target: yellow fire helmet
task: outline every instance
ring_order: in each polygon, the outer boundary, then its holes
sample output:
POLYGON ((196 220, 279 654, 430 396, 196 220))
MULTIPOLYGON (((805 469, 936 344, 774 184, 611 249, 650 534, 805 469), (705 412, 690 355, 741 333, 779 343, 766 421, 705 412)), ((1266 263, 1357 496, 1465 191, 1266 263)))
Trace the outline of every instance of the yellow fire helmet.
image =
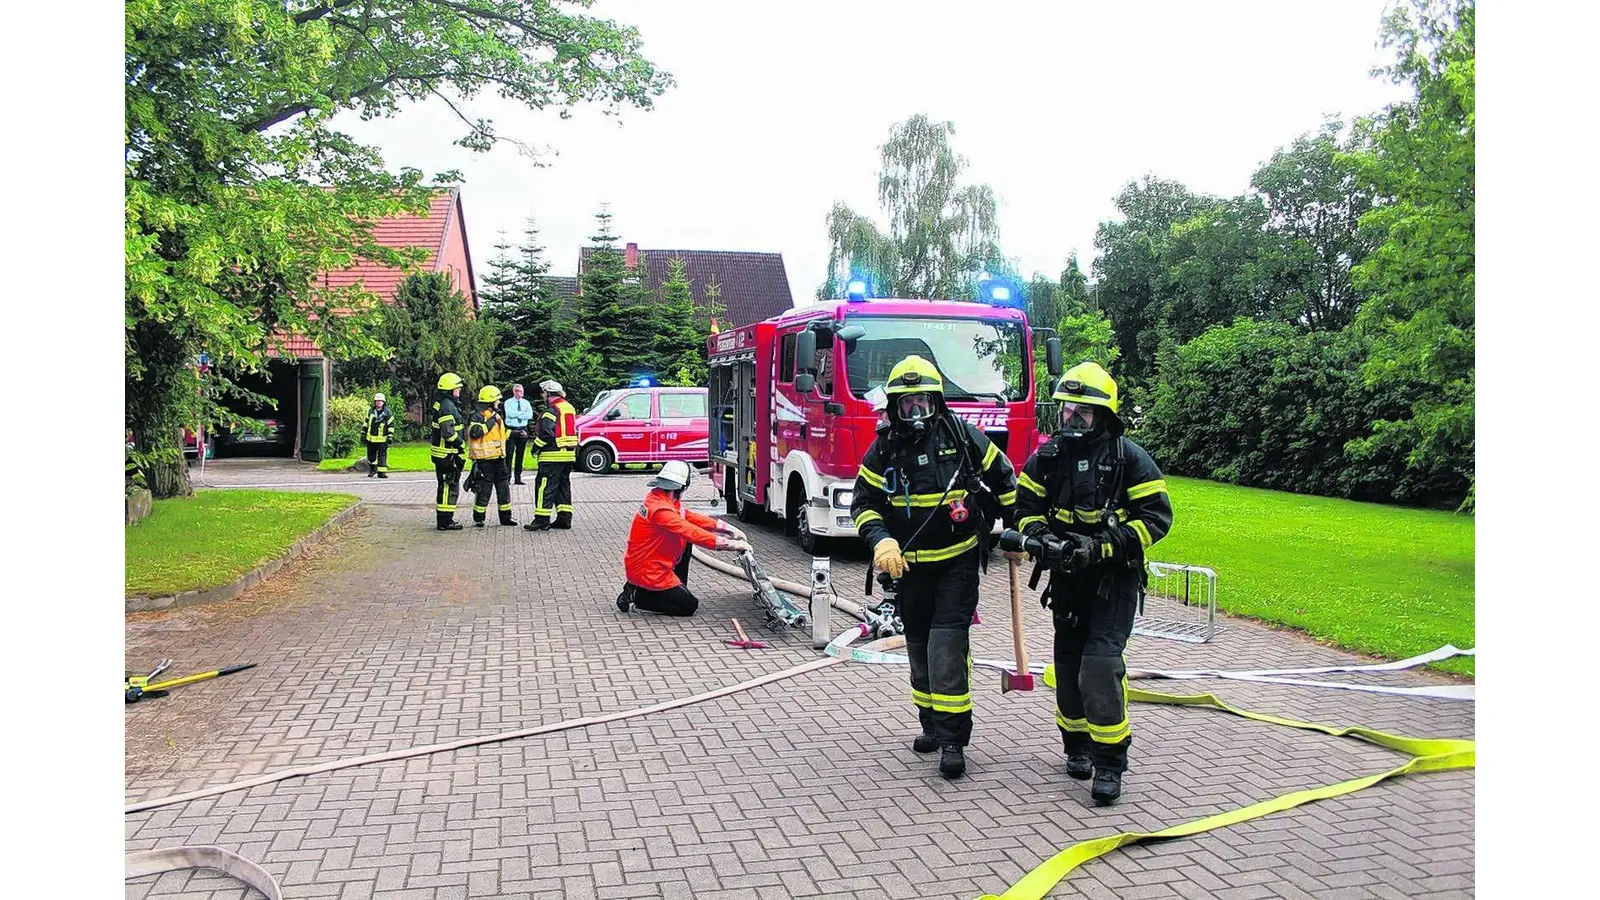
POLYGON ((486 385, 480 389, 478 396, 478 401, 482 403, 492 403, 500 401, 503 395, 499 388, 493 385, 486 385))
POLYGON ((450 391, 464 386, 464 383, 460 376, 452 372, 447 372, 440 376, 437 385, 437 389, 443 391, 450 391))
POLYGON ((1061 378, 1053 397, 1056 401, 1090 404, 1104 407, 1113 413, 1118 413, 1118 394, 1116 382, 1104 368, 1094 362, 1083 362, 1069 369, 1061 378))
POLYGON ((943 382, 938 370, 931 362, 918 355, 910 355, 893 367, 884 386, 886 393, 891 397, 898 394, 925 392, 943 395, 943 382))

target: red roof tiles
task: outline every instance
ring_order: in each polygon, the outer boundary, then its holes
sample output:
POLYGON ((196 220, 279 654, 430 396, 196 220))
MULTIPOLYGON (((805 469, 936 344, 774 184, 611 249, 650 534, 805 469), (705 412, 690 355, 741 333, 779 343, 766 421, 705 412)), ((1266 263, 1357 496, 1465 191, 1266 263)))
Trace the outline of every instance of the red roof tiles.
MULTIPOLYGON (((453 226, 460 231, 467 283, 458 286, 472 301, 475 308, 477 302, 458 188, 452 188, 434 196, 425 216, 403 214, 379 220, 374 226, 372 234, 378 244, 395 249, 419 247, 427 251, 427 257, 420 265, 420 271, 445 271, 447 242, 453 226)), ((336 288, 359 284, 378 296, 384 304, 393 304, 400 284, 408 274, 406 270, 389 267, 373 261, 359 260, 356 265, 348 269, 326 272, 321 277, 323 287, 336 288)), ((309 338, 296 335, 287 337, 284 350, 297 356, 317 357, 323 354, 309 338)), ((273 356, 282 355, 275 351, 268 351, 273 356)))

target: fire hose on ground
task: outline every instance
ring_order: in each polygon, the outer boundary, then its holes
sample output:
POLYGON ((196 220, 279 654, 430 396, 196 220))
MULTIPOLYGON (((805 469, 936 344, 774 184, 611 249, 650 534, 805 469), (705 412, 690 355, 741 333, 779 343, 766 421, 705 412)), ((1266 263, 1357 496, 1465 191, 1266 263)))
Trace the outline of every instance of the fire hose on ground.
MULTIPOLYGON (((1209 706, 1228 713, 1275 725, 1361 739, 1411 755, 1412 759, 1394 769, 1321 787, 1292 792, 1186 823, 1151 832, 1125 832, 1073 844, 1038 865, 1002 895, 987 894, 979 900, 1039 900, 1074 869, 1121 846, 1140 841, 1188 836, 1286 810, 1308 802, 1346 795, 1403 774, 1475 768, 1475 741, 1462 739, 1423 739, 1400 736, 1359 727, 1337 727, 1258 713, 1234 707, 1209 694, 1169 695, 1131 688, 1128 701, 1187 706, 1209 706)), ((873 623, 861 621, 825 643, 826 657, 700 694, 643 707, 484 736, 297 767, 195 791, 127 805, 125 814, 155 809, 299 777, 615 722, 718 699, 845 662, 898 665, 909 662, 905 654, 891 652, 905 645, 903 635, 881 638, 858 648, 852 643, 874 631, 873 623)), ((283 896, 278 881, 260 865, 221 847, 174 847, 128 853, 125 865, 126 879, 198 867, 217 869, 277 900, 283 896)), ((1274 676, 1338 672, 1395 671, 1473 651, 1444 647, 1431 653, 1393 663, 1241 672, 1130 670, 1129 677, 1185 679, 1215 677, 1284 684, 1364 689, 1372 686, 1278 678, 1274 676)), ((791 582, 770 578, 771 587, 815 600, 827 598, 831 607, 864 620, 868 609, 833 596, 826 578, 819 581, 819 591, 791 582)), ((748 553, 750 569, 733 566, 695 553, 696 560, 719 572, 753 580, 754 560, 748 553)), ((1470 693, 1411 693, 1412 689, 1386 689, 1386 693, 1473 700, 1470 693)), ((1009 660, 973 660, 974 667, 1013 670, 1015 663, 1009 660)), ((1043 673, 1046 685, 1054 686, 1054 664, 1026 667, 1043 673)))

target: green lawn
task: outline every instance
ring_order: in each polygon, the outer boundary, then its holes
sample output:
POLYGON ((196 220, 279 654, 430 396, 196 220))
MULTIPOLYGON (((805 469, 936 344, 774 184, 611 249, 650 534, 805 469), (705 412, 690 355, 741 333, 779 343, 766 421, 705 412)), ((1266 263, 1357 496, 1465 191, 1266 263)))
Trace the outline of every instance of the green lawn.
MULTIPOLYGON (((428 442, 416 442, 392 445, 389 449, 388 460, 389 472, 411 472, 434 471, 428 442)), ((343 471, 351 469, 357 461, 365 461, 365 446, 358 446, 353 457, 340 459, 323 459, 318 466, 319 471, 343 471)))
MULTIPOLYGON (((1152 551, 1153 559, 1207 566, 1218 572, 1218 600, 1221 610, 1290 626, 1349 649, 1395 658, 1409 657, 1449 642, 1464 649, 1475 646, 1474 519, 1470 516, 1255 489, 1194 479, 1167 478, 1175 513, 1175 530, 1152 551)), ((1442 670, 1473 675, 1472 657, 1438 663, 1442 670)))
POLYGON ((359 499, 347 494, 282 492, 247 490, 206 490, 189 499, 157 500, 149 517, 125 530, 125 591, 127 596, 168 596, 182 591, 211 588, 229 583, 247 571, 282 554, 292 543, 326 523, 333 516, 359 499))

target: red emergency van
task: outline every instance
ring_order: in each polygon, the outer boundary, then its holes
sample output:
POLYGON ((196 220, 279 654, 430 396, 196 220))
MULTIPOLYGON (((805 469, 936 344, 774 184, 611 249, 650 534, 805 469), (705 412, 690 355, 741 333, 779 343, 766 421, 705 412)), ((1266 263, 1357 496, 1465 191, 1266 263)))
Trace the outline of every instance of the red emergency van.
MULTIPOLYGON (((946 400, 952 411, 976 425, 1006 453, 1018 472, 1037 445, 1032 330, 1022 309, 999 301, 992 303, 851 298, 810 304, 774 318, 711 336, 708 343, 713 426, 709 452, 711 476, 730 512, 750 523, 769 513, 780 517, 805 551, 816 552, 819 539, 857 536, 849 511, 859 464, 875 436, 878 413, 869 394, 882 386, 894 364, 913 353, 933 361, 944 377, 946 400)), ((1059 341, 1049 338, 1046 369, 1054 376, 1061 372, 1059 341)))
POLYGON ((702 466, 707 460, 708 433, 707 390, 699 387, 657 387, 639 386, 601 392, 594 404, 577 418, 576 427, 579 438, 578 465, 584 471, 597 474, 607 472, 615 464, 638 463, 662 463, 676 459, 702 466))

